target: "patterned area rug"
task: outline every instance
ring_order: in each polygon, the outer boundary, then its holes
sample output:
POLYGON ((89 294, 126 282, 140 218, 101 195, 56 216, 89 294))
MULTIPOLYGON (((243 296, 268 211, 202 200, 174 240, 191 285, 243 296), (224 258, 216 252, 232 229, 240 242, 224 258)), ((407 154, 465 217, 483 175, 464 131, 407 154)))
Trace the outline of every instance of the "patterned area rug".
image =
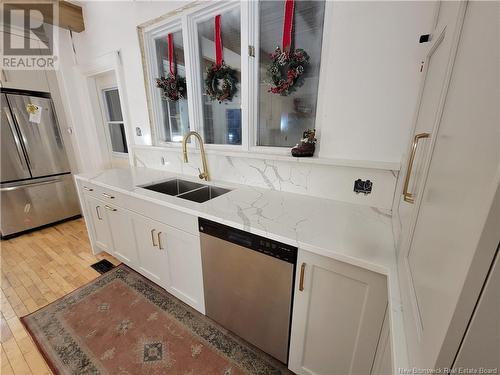
POLYGON ((285 366, 246 343, 174 297, 158 286, 124 265, 120 265, 97 279, 56 301, 21 319, 53 371, 58 374, 108 374, 125 375, 148 374, 176 374, 183 375, 206 374, 236 375, 243 374, 289 374, 285 366))

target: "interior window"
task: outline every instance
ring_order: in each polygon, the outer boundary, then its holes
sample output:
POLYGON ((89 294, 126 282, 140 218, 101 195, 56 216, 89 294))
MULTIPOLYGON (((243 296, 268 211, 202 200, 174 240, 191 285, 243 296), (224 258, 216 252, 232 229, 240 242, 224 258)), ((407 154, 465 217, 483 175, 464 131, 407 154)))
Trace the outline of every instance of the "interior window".
POLYGON ((241 145, 242 141, 241 136, 241 55, 240 8, 235 9, 221 13, 221 30, 223 49, 223 58, 226 64, 237 71, 237 79, 238 81, 236 94, 231 101, 224 101, 220 103, 217 101, 212 101, 208 96, 204 95, 205 89, 204 83, 207 69, 215 62, 214 21, 213 17, 206 21, 197 24, 200 53, 200 67, 202 87, 203 117, 203 130, 205 143, 212 144, 220 144, 241 145))
POLYGON ((103 90, 105 109, 107 121, 107 127, 109 132, 112 150, 113 152, 124 153, 128 153, 125 131, 120 103, 119 93, 117 88, 112 88, 103 90))
MULTIPOLYGON (((188 101, 185 97, 176 101, 169 101, 163 98, 161 100, 161 121, 163 126, 158 127, 160 139, 166 142, 181 142, 184 136, 189 130, 188 101)), ((169 74, 168 45, 168 35, 163 36, 155 39, 155 46, 158 70, 157 77, 165 77, 169 74)), ((174 54, 175 58, 174 65, 176 68, 176 74, 186 78, 185 65, 185 60, 183 46, 183 40, 182 31, 179 30, 173 33, 174 54)), ((155 88, 158 90, 161 92, 161 88, 155 88)))
POLYGON ((259 37, 260 41, 259 66, 259 112, 257 146, 289 147, 295 145, 302 137, 303 130, 315 128, 315 123, 323 31, 324 11, 325 5, 324 1, 295 1, 295 8, 292 39, 292 48, 303 48, 310 57, 308 68, 304 74, 304 84, 295 91, 287 96, 269 93, 268 79, 266 73, 271 60, 270 55, 281 44, 282 36, 284 9, 283 2, 266 0, 259 3, 260 22, 259 37))

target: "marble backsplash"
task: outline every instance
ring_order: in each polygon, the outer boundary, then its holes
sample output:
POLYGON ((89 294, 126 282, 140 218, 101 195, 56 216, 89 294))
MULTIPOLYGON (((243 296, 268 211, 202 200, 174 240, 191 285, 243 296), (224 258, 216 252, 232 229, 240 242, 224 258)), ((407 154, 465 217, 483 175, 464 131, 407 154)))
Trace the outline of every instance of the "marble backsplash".
MULTIPOLYGON (((223 155, 219 153, 207 153, 209 172, 213 181, 219 181, 242 184, 277 190, 366 205, 380 209, 387 213, 391 212, 392 205, 398 172, 384 169, 363 168, 301 162, 295 159, 287 160, 277 160, 223 155), (360 178, 372 180, 373 188, 370 194, 357 194, 353 191, 354 181, 360 178)), ((192 176, 198 176, 198 170, 201 166, 200 154, 196 151, 189 151, 189 163, 183 163, 181 149, 176 149, 136 146, 134 150, 134 161, 136 166, 162 170, 192 176)))

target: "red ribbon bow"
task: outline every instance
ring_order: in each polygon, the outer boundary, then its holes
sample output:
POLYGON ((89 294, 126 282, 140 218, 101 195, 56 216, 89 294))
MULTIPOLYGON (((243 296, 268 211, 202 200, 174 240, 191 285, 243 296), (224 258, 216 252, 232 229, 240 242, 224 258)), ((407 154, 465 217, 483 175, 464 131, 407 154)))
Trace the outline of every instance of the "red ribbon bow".
POLYGON ((214 39, 215 37, 216 58, 216 66, 218 67, 222 65, 223 61, 223 50, 221 32, 221 15, 217 15, 215 18, 215 32, 214 39))
POLYGON ((171 33, 169 34, 168 35, 168 52, 169 66, 170 74, 173 76, 175 76, 175 72, 174 55, 174 51, 173 34, 171 33))
POLYGON ((289 50, 292 40, 293 19, 294 13, 294 0, 285 0, 284 19, 283 24, 282 47, 283 51, 289 50))

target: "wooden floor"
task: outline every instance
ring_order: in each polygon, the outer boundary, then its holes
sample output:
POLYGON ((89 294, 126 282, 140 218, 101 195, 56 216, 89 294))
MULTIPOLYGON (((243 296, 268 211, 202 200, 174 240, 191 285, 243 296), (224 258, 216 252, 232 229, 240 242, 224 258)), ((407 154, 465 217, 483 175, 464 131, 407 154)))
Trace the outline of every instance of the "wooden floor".
POLYGON ((107 259, 116 264, 120 262, 106 253, 92 255, 87 233, 83 219, 78 219, 0 242, 1 288, 1 313, 0 332, 1 350, 0 375, 17 374, 52 374, 18 318, 32 312, 96 278, 99 274, 88 266, 99 260, 107 259))

